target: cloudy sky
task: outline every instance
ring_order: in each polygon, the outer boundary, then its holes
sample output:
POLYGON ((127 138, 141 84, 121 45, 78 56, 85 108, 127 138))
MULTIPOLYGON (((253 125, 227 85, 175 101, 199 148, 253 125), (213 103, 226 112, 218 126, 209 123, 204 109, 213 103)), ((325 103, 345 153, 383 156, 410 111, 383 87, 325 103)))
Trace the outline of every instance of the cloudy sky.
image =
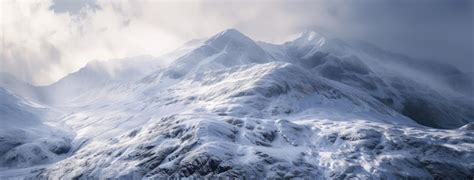
POLYGON ((450 63, 465 71, 474 71, 474 3, 470 0, 353 0, 278 1, 264 0, 255 2, 251 1, 201 1, 113 0, 1 0, 0 5, 1 46, 0 51, 0 72, 7 72, 13 74, 19 78, 34 84, 42 85, 51 83, 83 66, 90 60, 101 60, 146 54, 157 56, 174 49, 183 43, 194 38, 207 37, 228 28, 236 28, 254 39, 273 42, 280 42, 290 35, 306 29, 318 29, 330 32, 338 37, 365 40, 392 51, 406 54, 415 57, 450 63))

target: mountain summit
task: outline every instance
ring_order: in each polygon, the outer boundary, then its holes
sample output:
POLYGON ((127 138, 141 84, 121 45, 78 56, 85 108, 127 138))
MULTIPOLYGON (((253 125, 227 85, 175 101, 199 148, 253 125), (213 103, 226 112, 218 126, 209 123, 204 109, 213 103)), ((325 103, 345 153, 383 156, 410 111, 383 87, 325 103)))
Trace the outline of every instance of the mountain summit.
POLYGON ((315 31, 311 30, 307 30, 302 33, 298 34, 296 38, 288 42, 290 44, 293 46, 305 47, 306 46, 314 46, 321 47, 325 44, 326 38, 321 34, 315 31))
POLYGON ((179 58, 175 62, 171 64, 167 75, 173 78, 177 78, 181 77, 189 72, 194 72, 198 71, 201 72, 209 70, 214 70, 232 66, 243 65, 251 63, 264 63, 272 60, 268 53, 264 50, 254 41, 238 31, 234 29, 229 29, 219 33, 212 37, 203 44, 194 50, 179 58))
POLYGON ((256 45, 254 41, 245 35, 235 29, 227 29, 215 35, 209 39, 206 43, 207 44, 214 47, 221 49, 225 47, 228 43, 234 43, 243 46, 251 46, 256 45))

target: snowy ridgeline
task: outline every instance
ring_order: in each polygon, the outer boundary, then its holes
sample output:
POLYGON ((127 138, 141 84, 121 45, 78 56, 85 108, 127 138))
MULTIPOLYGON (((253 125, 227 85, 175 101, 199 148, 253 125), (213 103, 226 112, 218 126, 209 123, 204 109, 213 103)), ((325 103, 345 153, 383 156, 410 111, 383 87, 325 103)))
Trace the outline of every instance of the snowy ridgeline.
POLYGON ((159 58, 144 56, 105 62, 94 62, 50 86, 36 87, 3 78, 1 93, 0 120, 5 126, 0 127, 0 179, 31 178, 116 178, 129 179, 165 177, 214 177, 285 178, 298 177, 316 179, 377 178, 391 179, 408 178, 425 179, 440 178, 472 179, 474 175, 474 109, 472 98, 472 79, 455 68, 442 64, 431 64, 382 50, 366 43, 329 38, 313 31, 304 32, 295 39, 279 45, 255 41, 231 28, 206 40, 192 41, 176 51, 159 58), (455 77, 459 80, 453 85, 453 79, 439 77, 455 77), (160 61, 172 62, 164 66, 160 61))

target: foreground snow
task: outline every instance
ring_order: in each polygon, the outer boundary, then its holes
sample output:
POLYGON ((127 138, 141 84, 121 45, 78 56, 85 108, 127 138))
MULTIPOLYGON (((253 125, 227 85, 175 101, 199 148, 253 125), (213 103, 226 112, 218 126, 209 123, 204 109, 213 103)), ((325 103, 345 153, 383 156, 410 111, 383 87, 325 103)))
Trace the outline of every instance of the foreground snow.
POLYGON ((282 119, 274 120, 213 115, 201 114, 178 114, 149 122, 142 128, 132 130, 121 136, 102 141, 94 141, 87 144, 73 156, 49 167, 31 171, 27 177, 69 178, 80 177, 84 178, 97 177, 105 178, 172 177, 206 176, 219 177, 301 177, 311 178, 318 177, 322 179, 333 178, 349 178, 353 177, 366 178, 374 177, 383 178, 451 178, 468 179, 473 176, 474 153, 472 153, 474 140, 471 126, 463 129, 449 130, 438 130, 392 125, 361 120, 337 121, 318 119, 306 119, 291 121, 282 119))

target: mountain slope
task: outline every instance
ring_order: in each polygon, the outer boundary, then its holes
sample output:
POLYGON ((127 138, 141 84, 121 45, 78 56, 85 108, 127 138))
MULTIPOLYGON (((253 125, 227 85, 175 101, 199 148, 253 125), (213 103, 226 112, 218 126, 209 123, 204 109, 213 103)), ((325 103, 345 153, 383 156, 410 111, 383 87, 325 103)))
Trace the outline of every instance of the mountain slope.
POLYGON ((64 131, 50 125, 45 124, 45 120, 48 116, 48 109, 45 108, 14 95, 10 92, 0 87, 0 123, 2 124, 0 127, 0 167, 28 167, 33 165, 44 164, 54 162, 65 157, 71 148, 70 141, 70 135, 64 131))
POLYGON ((386 105, 424 125, 439 128, 457 128, 471 121, 474 117, 474 101, 470 96, 458 93, 455 91, 467 92, 470 86, 469 81, 461 72, 454 67, 443 64, 414 59, 383 50, 367 43, 355 42, 346 42, 332 38, 327 38, 318 33, 311 31, 307 31, 292 41, 287 42, 280 46, 262 43, 260 44, 275 56, 288 59, 288 61, 310 70, 315 74, 336 81, 340 82, 366 92, 386 105), (452 81, 460 84, 446 83, 445 78, 458 77, 460 81, 452 81), (279 51, 274 50, 277 46, 279 51), (464 89, 457 88, 462 86, 464 89))
MULTIPOLYGON (((305 70, 287 63, 266 63, 243 66, 239 66, 196 74, 156 93, 155 97, 146 96, 121 103, 130 105, 107 106, 101 109, 92 108, 82 113, 82 123, 87 124, 94 123, 86 132, 95 132, 93 139, 72 157, 54 166, 43 175, 50 177, 107 177, 111 178, 156 177, 222 176, 227 177, 303 177, 340 178, 346 176, 365 178, 372 176, 392 178, 397 177, 417 178, 458 176, 463 178, 472 176, 469 162, 473 159, 471 131, 461 130, 434 131, 427 133, 427 129, 379 104, 368 96, 360 95, 343 84, 339 85, 311 78, 305 70), (112 127, 103 123, 113 123, 114 132, 101 127, 112 127), (315 113, 319 111, 331 113, 326 115, 315 113), (400 169, 411 173, 401 175, 400 169), (442 154, 457 154, 443 158, 442 154), (453 160, 447 165, 445 158, 453 160), (400 156, 403 154, 414 154, 410 156, 400 156), (117 110, 122 113, 117 116, 117 110)), ((78 134, 89 134, 80 129, 78 134)))
POLYGON ((473 158, 472 147, 472 132, 460 130, 430 131, 423 128, 412 128, 354 120, 349 122, 326 120, 305 120, 297 121, 226 117, 200 114, 179 114, 166 117, 123 135, 100 143, 92 143, 80 151, 69 160, 61 162, 50 169, 40 177, 82 177, 135 178, 144 176, 149 178, 162 177, 246 177, 313 178, 318 177, 322 179, 351 177, 366 178, 374 177, 387 178, 445 178, 454 177, 467 179, 473 176, 472 162, 473 158))

